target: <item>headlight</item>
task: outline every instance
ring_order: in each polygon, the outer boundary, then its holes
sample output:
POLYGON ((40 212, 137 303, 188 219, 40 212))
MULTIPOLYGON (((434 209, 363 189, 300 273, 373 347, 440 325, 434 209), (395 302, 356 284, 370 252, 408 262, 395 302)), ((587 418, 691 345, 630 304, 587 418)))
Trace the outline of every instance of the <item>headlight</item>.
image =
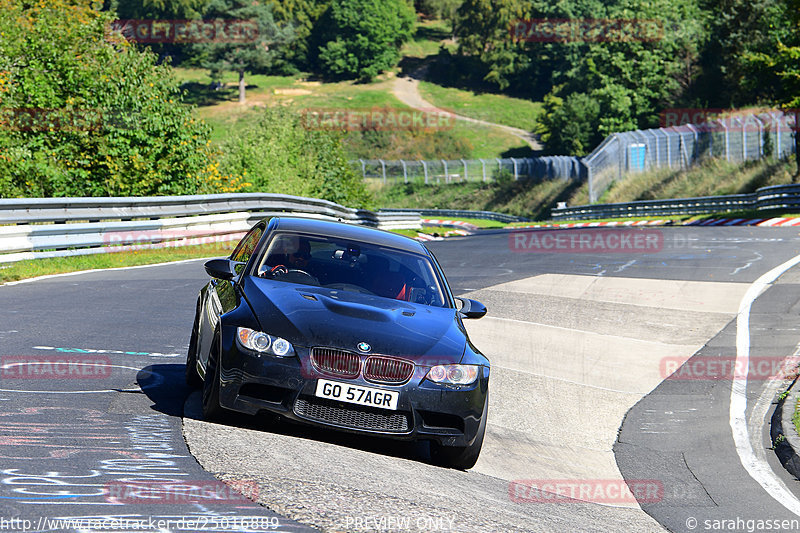
POLYGON ((237 327, 237 339, 239 344, 243 347, 256 352, 269 354, 281 357, 294 356, 294 351, 292 345, 284 339, 279 337, 271 336, 263 332, 253 330, 248 328, 237 327))
POLYGON ((432 381, 438 383, 461 385, 467 385, 472 383, 477 379, 480 366, 474 365, 465 365, 456 364, 452 365, 438 365, 431 368, 427 374, 427 378, 432 381))

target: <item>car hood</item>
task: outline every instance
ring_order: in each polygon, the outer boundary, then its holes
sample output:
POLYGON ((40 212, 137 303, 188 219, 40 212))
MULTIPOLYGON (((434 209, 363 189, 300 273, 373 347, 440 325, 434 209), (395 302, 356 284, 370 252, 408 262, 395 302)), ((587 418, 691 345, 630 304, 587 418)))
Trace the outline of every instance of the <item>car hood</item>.
POLYGON ((285 338, 297 346, 311 347, 316 346, 337 348, 357 353, 359 343, 366 342, 371 346, 370 353, 403 357, 425 366, 459 362, 464 354, 467 337, 454 308, 439 308, 353 292, 248 277, 244 282, 244 293, 265 332, 285 338))

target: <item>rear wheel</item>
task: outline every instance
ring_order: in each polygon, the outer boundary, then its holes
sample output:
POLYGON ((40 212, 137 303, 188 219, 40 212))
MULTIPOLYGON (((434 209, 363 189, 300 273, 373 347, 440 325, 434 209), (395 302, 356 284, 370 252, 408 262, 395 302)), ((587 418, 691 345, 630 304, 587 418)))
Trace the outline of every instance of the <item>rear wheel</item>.
MULTIPOLYGON (((220 386, 220 368, 218 358, 217 350, 213 349, 209 358, 203 383, 202 396, 202 411, 204 419, 209 420, 218 420, 222 418, 226 410, 220 404, 219 398, 220 386)), ((218 340, 215 337, 215 347, 218 340)))
POLYGON ((471 445, 464 447, 457 447, 443 446, 436 442, 431 442, 431 459, 438 465, 456 469, 460 469, 465 470, 473 467, 477 461, 480 454, 485 433, 488 410, 488 390, 487 392, 483 412, 476 437, 471 445))

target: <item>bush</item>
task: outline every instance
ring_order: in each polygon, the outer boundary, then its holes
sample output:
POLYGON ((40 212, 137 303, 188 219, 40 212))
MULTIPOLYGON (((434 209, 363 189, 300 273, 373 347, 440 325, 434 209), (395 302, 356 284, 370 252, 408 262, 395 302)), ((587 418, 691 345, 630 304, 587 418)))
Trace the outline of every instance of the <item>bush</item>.
POLYGON ((573 155, 584 155, 602 140, 596 125, 599 120, 600 108, 599 103, 588 95, 583 93, 573 93, 563 99, 552 94, 545 96, 544 103, 545 111, 539 120, 537 131, 546 145, 548 152, 556 154, 573 155))
POLYGON ((404 131, 366 130, 366 131, 350 131, 342 141, 347 155, 351 159, 407 159, 420 160, 459 159, 466 153, 472 152, 473 146, 469 141, 459 137, 449 130, 426 131, 422 130, 404 131))
POLYGON ((370 207, 371 199, 362 180, 348 163, 342 148, 340 135, 334 133, 304 129, 299 115, 281 108, 269 108, 264 110, 255 111, 241 118, 232 137, 222 144, 222 166, 229 174, 246 176, 248 181, 247 191, 269 192, 322 198, 351 207, 370 207))

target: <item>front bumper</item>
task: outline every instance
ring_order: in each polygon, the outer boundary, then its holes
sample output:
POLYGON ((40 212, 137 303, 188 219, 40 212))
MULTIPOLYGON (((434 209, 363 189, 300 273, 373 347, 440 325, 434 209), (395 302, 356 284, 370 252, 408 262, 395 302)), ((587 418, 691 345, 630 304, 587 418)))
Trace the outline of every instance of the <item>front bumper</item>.
POLYGON ((361 376, 354 379, 344 379, 322 373, 311 366, 308 348, 295 346, 296 357, 282 358, 251 352, 242 348, 228 335, 229 341, 222 340, 220 404, 227 409, 252 414, 267 411, 297 422, 355 433, 390 437, 402 440, 433 440, 444 446, 468 446, 475 440, 483 413, 488 388, 489 368, 485 367, 476 382, 467 386, 449 386, 434 383, 424 379, 429 368, 417 365, 411 380, 401 385, 388 385, 367 381, 361 376), (398 391, 400 395, 396 411, 369 407, 315 397, 316 382, 320 378, 373 388, 398 391))

